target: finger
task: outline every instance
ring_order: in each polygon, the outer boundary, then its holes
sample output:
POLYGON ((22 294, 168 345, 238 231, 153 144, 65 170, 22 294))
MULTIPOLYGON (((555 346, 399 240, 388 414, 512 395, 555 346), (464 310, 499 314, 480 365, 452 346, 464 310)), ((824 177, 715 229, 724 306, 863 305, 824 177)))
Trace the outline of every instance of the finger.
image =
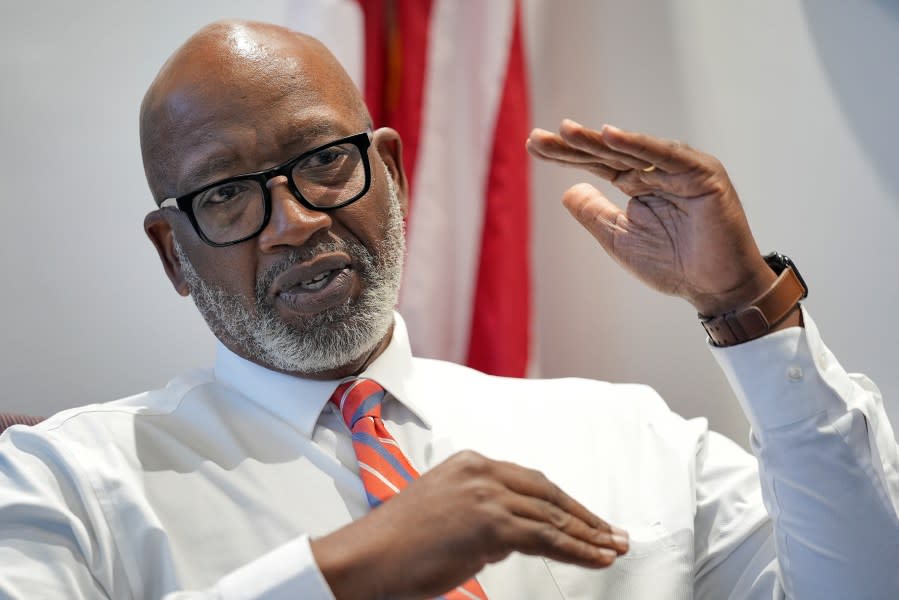
POLYGON ((515 515, 532 520, 550 524, 570 536, 598 547, 604 547, 614 550, 619 554, 625 553, 628 549, 628 535, 614 530, 611 526, 598 528, 593 527, 578 517, 564 510, 555 504, 546 500, 529 496, 524 496, 510 491, 509 496, 505 501, 507 507, 515 515))
MULTIPOLYGON (((508 489, 521 495, 543 500, 576 517, 594 529, 610 532, 614 530, 610 525, 567 494, 540 472, 507 462, 496 461, 497 469, 496 476, 508 489)), ((613 528, 618 532, 624 533, 621 529, 613 528)))
POLYGON ((628 222, 626 212, 606 198, 600 191, 588 184, 583 183, 571 187, 563 194, 562 203, 573 217, 594 236, 607 252, 613 252, 614 239, 616 235, 627 232, 628 222))
POLYGON ((601 131, 602 137, 607 146, 620 152, 642 160, 669 173, 678 173, 702 166, 705 155, 676 140, 658 138, 645 134, 634 132, 626 131, 610 125, 604 125, 601 131))
POLYGON ((667 193, 679 195, 682 200, 690 197, 690 190, 683 185, 685 175, 671 175, 658 169, 650 172, 639 170, 632 170, 620 173, 611 183, 625 194, 632 197, 653 194, 667 193))
POLYGON ((531 154, 539 158, 564 160, 578 166, 589 164, 602 164, 613 169, 621 171, 631 169, 631 165, 618 159, 618 157, 627 157, 622 154, 612 151, 607 154, 597 153, 575 148, 560 136, 541 129, 534 129, 526 142, 526 147, 531 154))
POLYGON ((626 153, 620 152, 610 147, 605 141, 601 132, 586 127, 570 119, 564 119, 561 124, 559 130, 561 139, 572 147, 601 158, 605 162, 610 165, 612 161, 623 166, 621 170, 636 169, 640 170, 651 167, 651 163, 626 153))
POLYGON ((571 536, 547 523, 519 517, 512 517, 506 521, 500 534, 504 538, 504 542, 516 550, 525 554, 541 556, 562 562, 590 568, 609 567, 619 555, 614 549, 597 546, 571 536))
POLYGON ((534 128, 526 141, 526 147, 533 154, 547 158, 560 158, 564 157, 572 162, 583 163, 593 162, 595 160, 594 156, 586 152, 574 149, 568 144, 558 135, 542 129, 534 128))
MULTIPOLYGON (((545 161, 554 163, 567 168, 576 168, 587 171, 599 177, 608 181, 613 181, 620 176, 621 172, 601 164, 594 163, 590 164, 577 164, 561 159, 542 156, 537 157, 545 161)), ((534 152, 530 154, 537 156, 534 152)))
POLYGON ((553 136, 552 139, 537 142, 529 138, 526 143, 526 147, 529 153, 537 158, 554 162, 567 166, 593 170, 594 166, 598 170, 609 174, 605 178, 609 179, 620 171, 629 169, 629 165, 616 161, 606 161, 596 156, 571 147, 554 134, 548 134, 553 136))
POLYGON ((554 144, 544 145, 539 145, 533 142, 529 139, 526 143, 526 150, 533 156, 539 159, 567 163, 569 166, 580 167, 598 162, 595 157, 586 153, 577 150, 560 148, 554 144))
POLYGON ((687 210, 691 202, 721 192, 723 188, 715 183, 720 180, 700 172, 692 171, 671 175, 660 170, 656 170, 651 172, 633 171, 624 172, 610 182, 628 196, 634 197, 641 196, 653 196, 667 200, 682 210, 687 210))

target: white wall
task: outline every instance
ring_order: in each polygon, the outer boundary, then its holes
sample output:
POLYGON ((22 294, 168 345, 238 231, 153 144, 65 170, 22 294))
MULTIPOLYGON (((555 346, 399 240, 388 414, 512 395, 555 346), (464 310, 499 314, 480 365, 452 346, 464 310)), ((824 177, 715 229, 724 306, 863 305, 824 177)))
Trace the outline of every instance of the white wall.
POLYGON ((0 353, 1 409, 43 415, 69 406, 112 399, 161 385, 185 368, 209 364, 215 345, 191 302, 174 294, 142 229, 143 216, 154 206, 143 175, 138 139, 138 109, 144 91, 168 55, 199 27, 219 17, 238 16, 283 21, 288 2, 183 1, 125 2, 46 0, 33 2, 4 2, 0 19, 0 38, 3 48, 0 66, 0 200, 4 213, 0 223, 0 258, 5 281, 0 306, 4 321, 0 353))
MULTIPOLYGON (((894 65, 899 52, 899 5, 887 1, 843 2, 836 0, 730 2, 613 0, 547 2, 528 0, 536 122, 546 128, 567 115, 593 126, 607 122, 681 139, 718 156, 730 170, 762 251, 777 249, 794 257, 811 288, 807 304, 830 346, 847 369, 867 372, 882 387, 895 423, 899 422, 899 353, 893 339, 899 331, 899 266, 899 172, 894 141, 899 133, 899 80, 894 65)), ((585 233, 576 235, 554 198, 583 176, 546 165, 535 165, 535 260, 541 357, 544 375, 575 374, 652 383, 682 415, 708 415, 714 427, 745 443, 748 428, 724 380, 716 368, 688 304, 655 295, 622 273, 585 233)))
MULTIPOLYGON (((899 82, 892 65, 899 52, 899 9, 886 0, 848 3, 831 0, 796 2, 713 3, 702 1, 525 0, 536 124, 551 128, 565 115, 596 125, 607 122, 683 139, 720 157, 731 170, 762 249, 778 249, 795 257, 813 291, 808 304, 831 346, 848 369, 868 371, 881 386, 899 422, 899 376, 895 343, 899 241, 899 178, 892 147, 899 127, 893 112, 899 104, 899 82)), ((0 86, 0 245, 5 282, 0 304, 5 321, 0 340, 0 409, 40 414, 83 403, 108 400, 160 385, 179 371, 211 362, 213 342, 191 303, 172 292, 140 224, 152 204, 143 178, 137 138, 137 112, 142 92, 168 54, 199 26, 218 17, 237 16, 284 22, 296 7, 288 2, 165 1, 124 3, 47 1, 6 3, 0 9, 0 86)), ((585 177, 545 165, 535 165, 534 259, 541 373, 653 383, 680 413, 709 415, 713 426, 745 443, 746 423, 706 349, 702 333, 686 303, 653 294, 623 275, 585 233, 579 232, 556 201, 565 187, 585 177)))

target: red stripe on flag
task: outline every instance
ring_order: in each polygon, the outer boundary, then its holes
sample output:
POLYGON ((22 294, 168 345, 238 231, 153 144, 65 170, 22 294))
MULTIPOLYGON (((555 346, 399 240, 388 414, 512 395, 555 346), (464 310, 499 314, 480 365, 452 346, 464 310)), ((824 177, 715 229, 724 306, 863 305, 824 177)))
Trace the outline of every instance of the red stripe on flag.
POLYGON ((414 197, 414 177, 421 127, 424 85, 428 53, 429 22, 433 0, 360 0, 364 20, 365 42, 365 99, 376 127, 387 126, 397 130, 403 141, 404 152, 403 160, 410 189, 410 208, 414 197))
POLYGON ((526 374, 529 354, 531 297, 529 268, 530 204, 529 160, 524 143, 530 127, 527 78, 521 27, 520 5, 516 2, 510 50, 505 80, 495 128, 490 171, 487 182, 485 214, 467 364, 479 370, 492 374, 521 377, 526 374))

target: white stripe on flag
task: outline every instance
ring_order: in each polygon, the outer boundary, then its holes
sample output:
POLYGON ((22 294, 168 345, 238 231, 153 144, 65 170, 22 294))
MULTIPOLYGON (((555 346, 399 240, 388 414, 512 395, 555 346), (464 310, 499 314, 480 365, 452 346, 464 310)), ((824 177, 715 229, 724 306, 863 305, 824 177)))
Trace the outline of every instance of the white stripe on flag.
POLYGON ((399 493, 399 489, 379 472, 375 469, 369 465, 363 462, 359 461, 359 467, 370 473, 376 477, 396 493, 399 493))
POLYGON ((399 309, 409 325, 413 351, 416 355, 466 363, 485 209, 485 192, 495 132, 496 115, 504 83, 514 16, 513 0, 435 0, 431 14, 426 75, 423 93, 422 122, 409 225, 406 269, 399 309))

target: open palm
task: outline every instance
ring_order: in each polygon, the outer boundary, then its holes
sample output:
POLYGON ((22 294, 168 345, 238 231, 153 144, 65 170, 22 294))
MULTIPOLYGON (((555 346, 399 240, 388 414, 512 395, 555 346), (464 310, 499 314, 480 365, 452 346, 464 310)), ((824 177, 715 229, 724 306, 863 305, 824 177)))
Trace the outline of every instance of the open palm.
POLYGON ((607 180, 630 197, 625 208, 618 207, 590 184, 578 184, 566 191, 562 200, 567 209, 599 242, 614 259, 639 278, 661 292, 680 296, 690 301, 702 314, 717 314, 748 302, 769 286, 775 276, 762 259, 751 233, 738 197, 723 167, 715 158, 680 143, 605 126, 600 130, 591 130, 566 119, 557 134, 535 128, 528 140, 528 150, 539 158, 588 171, 607 180))

